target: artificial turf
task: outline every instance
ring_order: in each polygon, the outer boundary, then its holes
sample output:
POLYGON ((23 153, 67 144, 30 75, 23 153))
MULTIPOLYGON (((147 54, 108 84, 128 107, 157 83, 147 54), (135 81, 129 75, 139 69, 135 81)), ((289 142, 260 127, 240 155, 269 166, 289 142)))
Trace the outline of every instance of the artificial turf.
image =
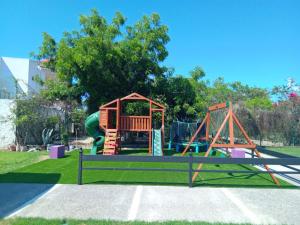
MULTIPOLYGON (((49 159, 26 166, 4 174, 0 174, 0 183, 52 183, 73 184, 77 184, 78 166, 78 150, 67 154, 65 158, 57 159, 49 159)), ((134 184, 169 185, 182 185, 187 186, 188 182, 188 174, 185 172, 170 172, 152 171, 148 172, 142 171, 83 171, 83 184, 134 184)), ((201 173, 195 181, 194 186, 210 186, 245 187, 276 187, 268 174, 260 174, 216 173, 201 173)), ((83 166, 98 167, 143 167, 174 168, 187 169, 188 165, 181 163, 145 163, 123 162, 85 162, 83 166)), ((249 165, 222 165, 204 164, 203 169, 257 170, 249 165)), ((122 154, 146 155, 146 151, 140 150, 138 151, 123 151, 122 154)), ((282 187, 293 187, 293 186, 281 180, 282 187)), ((167 152, 168 155, 172 155, 175 152, 167 152)), ((198 167, 195 163, 194 168, 198 167)))
POLYGON ((6 173, 32 164, 38 162, 47 158, 47 153, 46 151, 36 152, 18 152, 1 150, 0 153, 0 174, 6 173))
POLYGON ((281 153, 297 157, 300 157, 300 146, 284 146, 282 147, 267 147, 267 149, 281 153))

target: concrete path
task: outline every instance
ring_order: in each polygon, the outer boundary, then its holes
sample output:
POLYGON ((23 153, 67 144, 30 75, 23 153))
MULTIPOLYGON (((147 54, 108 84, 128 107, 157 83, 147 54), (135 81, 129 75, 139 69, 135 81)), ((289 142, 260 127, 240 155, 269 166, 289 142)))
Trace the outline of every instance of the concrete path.
MULTIPOLYGON (((300 189, 265 189, 243 188, 195 188, 163 186, 144 186, 122 185, 56 185, 41 197, 28 204, 23 208, 10 216, 31 217, 89 219, 99 219, 122 220, 127 221, 133 220, 154 221, 177 220, 220 222, 246 223, 261 224, 299 224, 300 218, 300 189)), ((1 201, 1 209, 3 209, 3 201, 1 201)), ((0 184, 1 190, 4 186, 0 184)))
MULTIPOLYGON (((275 176, 279 177, 279 178, 284 180, 296 186, 300 187, 300 174, 275 174, 275 176)), ((269 168, 274 171, 287 171, 287 172, 300 170, 300 166, 296 165, 289 165, 285 166, 277 165, 269 165, 269 168)), ((251 150, 247 149, 243 149, 246 153, 246 158, 251 158, 251 150)), ((261 156, 264 158, 277 158, 277 157, 267 154, 261 153, 261 156)), ((261 170, 265 171, 265 170, 264 166, 258 166, 260 165, 256 166, 255 167, 261 170)), ((300 225, 300 222, 299 223, 300 225)))

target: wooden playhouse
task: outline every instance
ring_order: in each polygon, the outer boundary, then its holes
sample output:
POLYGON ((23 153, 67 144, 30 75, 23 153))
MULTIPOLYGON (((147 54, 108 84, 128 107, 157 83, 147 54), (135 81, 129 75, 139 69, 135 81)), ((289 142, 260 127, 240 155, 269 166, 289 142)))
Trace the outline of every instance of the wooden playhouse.
POLYGON ((105 131, 105 139, 103 151, 103 154, 109 155, 116 154, 121 150, 121 140, 120 138, 123 132, 144 132, 148 133, 148 153, 154 155, 163 155, 164 137, 164 115, 165 107, 158 103, 137 93, 133 93, 129 95, 122 98, 118 98, 104 105, 100 106, 100 116, 99 122, 100 128, 105 131), (133 115, 135 116, 124 115, 122 112, 122 108, 124 101, 145 101, 149 106, 149 110, 147 115, 133 115), (153 114, 157 112, 160 113, 161 121, 161 129, 153 129, 153 114))

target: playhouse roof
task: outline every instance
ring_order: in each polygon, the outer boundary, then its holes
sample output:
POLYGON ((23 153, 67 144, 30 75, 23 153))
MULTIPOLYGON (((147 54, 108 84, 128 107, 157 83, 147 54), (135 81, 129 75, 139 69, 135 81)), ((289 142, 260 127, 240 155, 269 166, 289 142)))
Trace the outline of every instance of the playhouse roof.
POLYGON ((119 98, 112 101, 108 103, 103 105, 100 107, 101 109, 110 107, 114 107, 111 105, 114 105, 119 99, 122 103, 122 101, 135 100, 142 101, 146 101, 153 104, 154 105, 160 109, 164 110, 165 108, 164 106, 156 102, 149 98, 143 96, 139 94, 134 92, 122 98, 119 98))

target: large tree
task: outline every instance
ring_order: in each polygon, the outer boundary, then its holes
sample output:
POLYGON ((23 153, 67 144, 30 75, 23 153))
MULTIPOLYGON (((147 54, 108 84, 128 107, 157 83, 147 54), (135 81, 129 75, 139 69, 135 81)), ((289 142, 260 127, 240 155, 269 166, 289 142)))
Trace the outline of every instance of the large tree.
POLYGON ((161 24, 159 15, 157 14, 142 17, 138 22, 131 26, 127 26, 125 17, 121 13, 117 13, 110 23, 95 10, 92 10, 91 15, 82 15, 80 18, 81 29, 77 31, 65 32, 61 40, 57 42, 48 34, 44 34, 44 40, 37 57, 49 59, 43 64, 58 73, 58 79, 56 82, 60 84, 60 88, 51 86, 51 82, 44 94, 61 98, 75 98, 79 101, 83 95, 87 96, 87 104, 90 112, 97 110, 100 104, 135 91, 145 95, 149 95, 153 79, 164 75, 166 68, 161 66, 161 62, 167 57, 168 53, 166 49, 166 45, 169 41, 168 30, 166 26, 161 24), (71 90, 71 94, 66 94, 66 90, 71 90))

